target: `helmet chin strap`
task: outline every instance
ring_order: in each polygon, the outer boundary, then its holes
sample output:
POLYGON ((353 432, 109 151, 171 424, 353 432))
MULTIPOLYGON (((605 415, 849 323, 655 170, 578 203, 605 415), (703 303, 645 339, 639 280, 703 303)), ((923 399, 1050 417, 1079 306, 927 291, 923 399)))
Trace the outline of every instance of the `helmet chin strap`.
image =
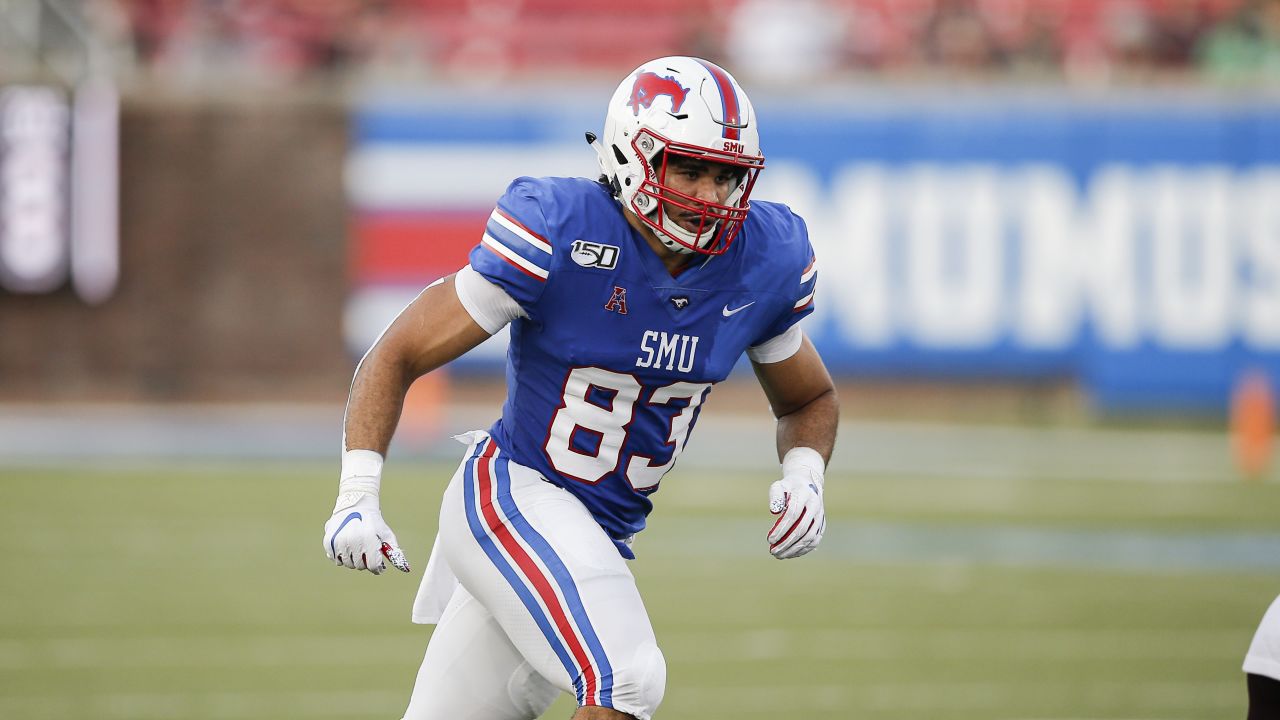
POLYGON ((693 254, 694 250, 676 240, 669 235, 676 235, 686 242, 693 244, 695 240, 694 236, 665 214, 659 202, 659 208, 653 212, 652 220, 662 229, 655 233, 660 241, 667 249, 680 254, 693 254))
MULTIPOLYGON (((691 254, 695 252, 692 248, 682 244, 671 236, 675 235, 691 245, 695 243, 696 237, 693 233, 685 229, 667 215, 660 202, 658 209, 645 213, 640 212, 633 204, 622 203, 626 212, 639 218, 644 218, 640 222, 640 226, 648 230, 666 249, 679 254, 691 254)), ((714 223, 707 232, 711 233, 713 239, 719 223, 714 223)), ((616 184, 618 179, 614 176, 610 180, 616 184)))
POLYGON ((650 219, 661 228, 661 232, 655 232, 660 242, 671 251, 682 254, 691 254, 695 252, 692 248, 679 242, 671 236, 678 238, 689 245, 701 247, 713 240, 719 223, 712 224, 703 234, 704 241, 699 244, 697 235, 687 230, 666 213, 662 203, 658 201, 657 206, 650 219))

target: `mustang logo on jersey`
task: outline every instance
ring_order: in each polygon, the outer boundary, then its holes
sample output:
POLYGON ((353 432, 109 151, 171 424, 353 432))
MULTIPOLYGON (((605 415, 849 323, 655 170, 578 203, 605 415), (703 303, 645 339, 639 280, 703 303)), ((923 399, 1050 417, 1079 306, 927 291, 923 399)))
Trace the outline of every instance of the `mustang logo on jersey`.
POLYGON ((612 269, 616 267, 620 250, 617 246, 597 243, 579 239, 574 241, 572 245, 571 256, 575 263, 585 268, 593 268, 612 269))
POLYGON ((636 358, 636 367, 672 370, 676 369, 681 372, 690 372, 694 367, 699 337, 694 336, 649 330, 643 334, 640 349, 646 354, 636 358))
POLYGON ((659 95, 670 95, 672 105, 671 112, 675 113, 679 111, 688 94, 688 90, 680 85, 673 76, 660 76, 651 72, 641 72, 636 77, 631 93, 630 99, 627 105, 633 109, 635 115, 639 115, 641 107, 649 108, 659 95))
POLYGON ((689 305, 690 299, 686 296, 674 296, 669 299, 677 310, 683 310, 689 305))

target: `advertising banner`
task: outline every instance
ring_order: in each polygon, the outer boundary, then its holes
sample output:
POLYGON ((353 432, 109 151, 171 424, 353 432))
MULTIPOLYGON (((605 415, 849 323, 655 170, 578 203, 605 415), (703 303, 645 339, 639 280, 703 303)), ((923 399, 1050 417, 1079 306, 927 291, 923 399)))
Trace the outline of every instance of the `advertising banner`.
MULTIPOLYGON (((1073 103, 1012 98, 838 101, 758 99, 766 166, 754 197, 787 202, 807 220, 821 269, 816 312, 804 326, 834 372, 856 377, 964 379, 1076 379, 1101 409, 1221 410, 1242 372, 1257 370, 1280 379, 1280 106, 1162 97, 1073 103)), ((357 215, 348 337, 353 351, 362 353, 387 321, 428 282, 460 267, 506 183, 520 175, 596 175, 595 158, 581 136, 601 123, 602 108, 544 103, 481 105, 370 103, 357 114, 347 182, 357 215)), ((502 352, 498 340, 471 362, 490 362, 502 352)))

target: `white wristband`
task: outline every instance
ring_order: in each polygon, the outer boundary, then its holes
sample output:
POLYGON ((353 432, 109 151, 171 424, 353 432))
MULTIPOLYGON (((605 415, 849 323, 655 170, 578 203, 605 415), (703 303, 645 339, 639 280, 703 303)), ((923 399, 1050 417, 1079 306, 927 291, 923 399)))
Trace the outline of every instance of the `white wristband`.
POLYGON ((782 468, 784 477, 793 473, 803 473, 809 475, 814 482, 821 488, 824 484, 825 462, 820 453, 809 447, 798 446, 789 450, 783 457, 782 468))
POLYGON ((380 454, 374 451, 365 449, 346 450, 342 455, 340 485, 334 512, 352 506, 365 495, 372 496, 376 503, 379 497, 380 485, 380 477, 384 460, 380 454))

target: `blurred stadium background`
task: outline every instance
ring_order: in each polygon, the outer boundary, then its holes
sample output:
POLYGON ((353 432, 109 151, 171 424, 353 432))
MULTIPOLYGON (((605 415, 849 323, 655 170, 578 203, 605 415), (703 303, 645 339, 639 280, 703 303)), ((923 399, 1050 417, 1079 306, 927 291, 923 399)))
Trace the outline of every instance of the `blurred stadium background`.
POLYGON ((332 503, 343 401, 354 363, 391 316, 426 283, 459 267, 503 186, 516 175, 594 174, 582 131, 597 129, 611 87, 644 58, 693 53, 724 63, 748 88, 759 112, 768 165, 757 196, 789 202, 808 218, 823 270, 817 311, 806 326, 840 380, 845 418, 829 485, 831 526, 821 551, 800 563, 774 563, 764 551, 764 495, 774 458, 766 404, 747 373, 718 389, 679 468, 667 478, 635 567, 671 668, 663 718, 1224 718, 1245 714, 1240 662, 1258 618, 1280 588, 1280 477, 1271 456, 1280 361, 1280 2, 1273 0, 652 0, 638 5, 562 0, 0 0, 0 481, 5 491, 0 543, 10 559, 0 594, 0 718, 399 718, 430 629, 408 624, 408 607, 434 532, 437 499, 457 456, 449 434, 489 424, 501 398, 501 339, 414 388, 392 455, 383 503, 415 566, 413 579, 334 572, 319 551, 320 528, 332 503))

